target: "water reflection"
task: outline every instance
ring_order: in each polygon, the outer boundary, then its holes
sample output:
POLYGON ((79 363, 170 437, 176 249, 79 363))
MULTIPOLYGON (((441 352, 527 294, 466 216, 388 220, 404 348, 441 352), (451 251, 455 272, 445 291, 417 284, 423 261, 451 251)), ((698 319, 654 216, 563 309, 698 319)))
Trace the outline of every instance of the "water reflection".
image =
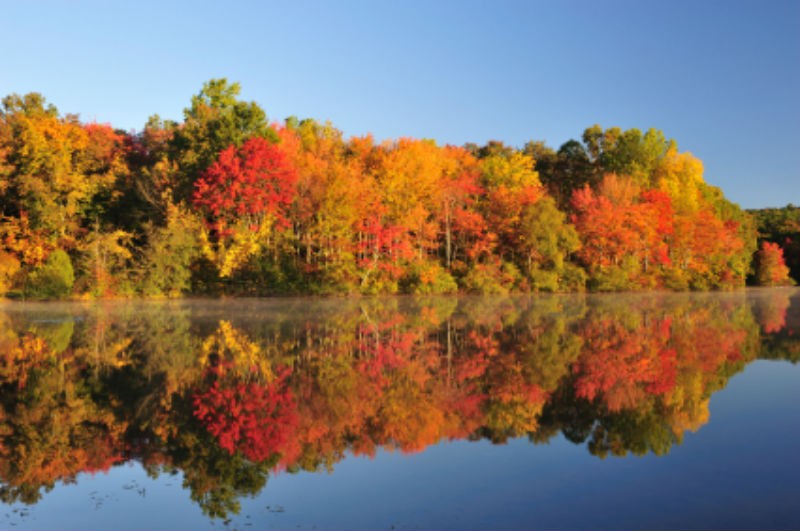
POLYGON ((239 498, 262 491, 271 473, 330 470, 347 454, 374 455, 380 447, 413 453, 442 440, 484 438, 496 443, 523 436, 536 445, 561 434, 599 457, 667 453, 689 431, 699 430, 709 419, 709 398, 756 358, 800 359, 800 290, 779 289, 726 294, 678 294, 592 297, 391 299, 141 303, 109 305, 0 305, 0 496, 5 503, 34 503, 59 481, 72 482, 79 473, 106 470, 129 459, 141 461, 152 476, 180 471, 193 500, 210 516, 223 517, 238 510, 239 498))

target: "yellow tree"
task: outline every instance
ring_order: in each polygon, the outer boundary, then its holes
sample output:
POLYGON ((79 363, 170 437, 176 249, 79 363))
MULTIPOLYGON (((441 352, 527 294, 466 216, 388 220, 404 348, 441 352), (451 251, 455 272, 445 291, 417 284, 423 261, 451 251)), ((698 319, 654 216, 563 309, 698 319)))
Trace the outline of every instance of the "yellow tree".
POLYGON ((419 260, 423 260, 427 254, 435 250, 438 230, 434 215, 440 207, 438 199, 440 186, 446 175, 453 172, 455 161, 446 157, 443 150, 430 140, 416 140, 404 138, 394 143, 382 146, 379 169, 376 174, 376 180, 383 193, 383 202, 387 209, 386 215, 389 220, 406 232, 419 260))
POLYGON ((6 138, 6 160, 14 166, 6 181, 6 193, 15 199, 15 216, 26 212, 33 228, 42 228, 57 236, 72 236, 77 232, 82 215, 88 210, 95 195, 110 188, 113 184, 117 173, 123 170, 120 153, 113 145, 119 141, 103 126, 83 127, 74 115, 59 117, 56 109, 51 105, 46 107, 44 98, 37 94, 29 94, 23 97, 12 95, 3 99, 3 109, 0 119, 11 132, 6 138), (103 152, 103 146, 97 141, 104 136, 109 148, 103 152))
POLYGON ((378 193, 366 175, 365 160, 351 152, 351 145, 360 144, 367 153, 372 151, 371 138, 357 139, 345 144, 341 132, 328 124, 320 124, 313 120, 298 121, 289 119, 285 128, 276 128, 285 151, 293 158, 298 174, 297 191, 292 208, 293 229, 296 242, 296 257, 300 259, 302 269, 316 279, 321 290, 352 291, 357 281, 355 238, 363 207, 378 193))
POLYGON ((674 288, 692 287, 702 289, 743 284, 752 254, 755 250, 755 232, 750 218, 736 205, 727 200, 719 189, 706 183, 703 178, 703 163, 690 153, 679 153, 673 143, 653 170, 653 184, 669 196, 674 213, 673 232, 668 239, 669 253, 672 265, 668 270, 667 285, 674 288))
POLYGON ((535 160, 529 155, 516 151, 509 154, 502 152, 492 154, 481 160, 483 186, 487 189, 483 207, 488 225, 498 238, 499 247, 498 251, 501 257, 513 259, 524 238, 521 231, 522 216, 526 208, 535 203, 545 194, 535 167, 535 160))

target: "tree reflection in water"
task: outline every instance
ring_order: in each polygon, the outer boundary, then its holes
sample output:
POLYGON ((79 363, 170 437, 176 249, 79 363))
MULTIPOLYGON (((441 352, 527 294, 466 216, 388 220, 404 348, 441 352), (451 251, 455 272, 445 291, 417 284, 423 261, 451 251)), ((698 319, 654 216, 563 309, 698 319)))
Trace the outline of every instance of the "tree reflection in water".
POLYGON ((34 503, 58 481, 72 482, 79 473, 101 471, 128 460, 140 460, 152 476, 180 471, 192 497, 209 516, 224 517, 239 510, 239 498, 260 492, 271 473, 330 470, 347 454, 372 455, 380 448, 414 453, 442 440, 485 438, 497 443, 524 436, 537 445, 560 433, 598 457, 668 453, 671 446, 709 421, 709 398, 748 363, 758 358, 799 360, 800 290, 777 289, 727 294, 506 298, 464 298, 131 303, 112 305, 24 305, 8 303, 0 307, 0 495, 4 502, 34 503))

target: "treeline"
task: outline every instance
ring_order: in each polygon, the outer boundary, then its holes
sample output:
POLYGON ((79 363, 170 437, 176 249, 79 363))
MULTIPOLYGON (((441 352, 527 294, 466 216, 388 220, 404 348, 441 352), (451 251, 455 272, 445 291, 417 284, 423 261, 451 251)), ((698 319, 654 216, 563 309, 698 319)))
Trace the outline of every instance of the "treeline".
POLYGON ((756 221, 761 249, 766 251, 756 256, 755 273, 761 277, 755 279, 756 282, 769 283, 769 274, 780 275, 782 271, 782 265, 788 267, 790 277, 795 280, 800 279, 800 207, 790 204, 782 208, 769 208, 747 211, 756 221), (777 263, 777 267, 771 265, 777 263), (763 260, 768 262, 762 264, 763 260), (783 262, 779 261, 783 257, 783 262))
POLYGON ((789 283, 780 247, 766 246, 757 272, 751 266, 758 247, 753 219, 702 178, 702 163, 656 130, 591 127, 556 151, 537 141, 518 149, 493 141, 484 146, 439 146, 432 140, 401 139, 377 144, 370 136, 347 138, 330 124, 288 118, 283 125, 270 124, 258 104, 239 100, 239 85, 218 79, 207 82, 185 110, 182 124, 151 117, 140 133, 128 133, 95 123, 83 123, 74 115, 61 115, 37 93, 3 98, 0 124, 0 295, 29 298, 209 295, 261 295, 291 293, 493 293, 584 290, 715 289, 742 286, 749 275, 765 284, 789 283))

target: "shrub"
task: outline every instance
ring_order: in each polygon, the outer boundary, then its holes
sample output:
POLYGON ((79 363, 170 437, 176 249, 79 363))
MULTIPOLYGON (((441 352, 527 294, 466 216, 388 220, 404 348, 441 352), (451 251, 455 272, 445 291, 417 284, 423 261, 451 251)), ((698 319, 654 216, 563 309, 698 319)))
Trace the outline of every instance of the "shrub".
POLYGON ((74 283, 74 272, 71 260, 67 253, 60 249, 51 253, 45 263, 32 271, 28 276, 24 291, 25 297, 36 299, 53 299, 62 298, 70 294, 74 283))
POLYGON ((438 264, 432 263, 427 263, 413 266, 408 274, 403 280, 402 287, 404 292, 409 293, 422 295, 429 294, 439 294, 454 293, 458 291, 458 287, 454 278, 438 264))
POLYGON ((476 264, 470 269, 462 280, 463 287, 469 292, 483 294, 508 294, 522 278, 519 269, 513 264, 506 262, 500 263, 497 261, 484 264, 476 264))

